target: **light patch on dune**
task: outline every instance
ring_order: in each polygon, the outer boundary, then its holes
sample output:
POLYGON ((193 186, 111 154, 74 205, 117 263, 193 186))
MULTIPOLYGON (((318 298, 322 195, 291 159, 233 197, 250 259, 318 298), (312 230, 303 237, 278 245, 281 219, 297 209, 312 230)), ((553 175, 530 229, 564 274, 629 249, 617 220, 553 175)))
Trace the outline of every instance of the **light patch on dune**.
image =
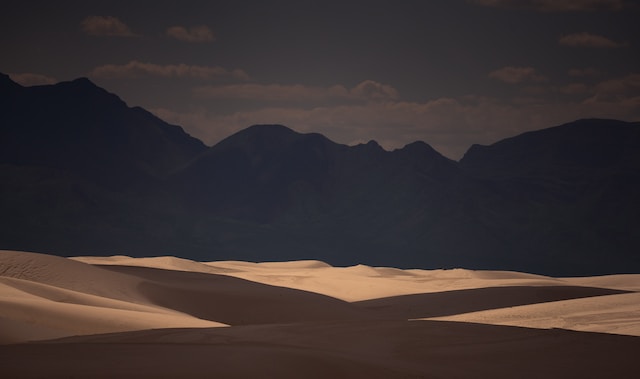
POLYGON ((640 274, 619 274, 617 275, 610 275, 587 277, 583 277, 563 278, 562 280, 569 284, 576 285, 598 287, 640 292, 640 274))
POLYGON ((47 302, 47 301, 59 303, 81 305, 100 308, 111 309, 127 310, 151 313, 163 313, 172 314, 177 312, 165 308, 114 299, 56 287, 36 282, 12 278, 0 277, 0 292, 2 300, 12 299, 16 301, 27 299, 47 302))
POLYGON ((301 260, 297 261, 275 262, 260 262, 256 264, 260 267, 287 269, 307 269, 324 268, 331 267, 330 265, 324 262, 316 260, 301 260))
POLYGON ((495 309, 428 319, 433 320, 452 321, 549 329, 550 328, 558 328, 582 331, 620 334, 640 336, 640 293, 629 293, 568 300, 495 309))
MULTIPOLYGON (((114 308, 109 308, 29 298, 13 298, 9 300, 0 297, 0 318, 19 322, 28 327, 35 326, 49 331, 57 337, 151 329, 166 328, 193 328, 216 327, 224 326, 224 324, 203 320, 187 315, 180 315, 176 313, 152 312, 114 308)), ((4 331, 0 343, 23 342, 21 330, 4 331)), ((43 338, 37 336, 34 340, 43 338)))
POLYGON ((106 271, 92 265, 60 257, 34 253, 11 251, 0 251, 0 277, 14 278, 48 285, 56 287, 119 300, 134 302, 144 302, 144 298, 134 289, 140 284, 140 279, 132 276, 106 271))

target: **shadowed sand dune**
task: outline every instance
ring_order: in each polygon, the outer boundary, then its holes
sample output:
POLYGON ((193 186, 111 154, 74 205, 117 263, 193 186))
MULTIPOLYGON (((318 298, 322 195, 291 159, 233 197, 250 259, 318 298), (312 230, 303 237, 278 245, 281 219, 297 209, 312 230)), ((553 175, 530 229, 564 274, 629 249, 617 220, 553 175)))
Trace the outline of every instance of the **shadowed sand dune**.
POLYGON ((104 266, 105 269, 141 278, 142 282, 139 286, 139 291, 155 304, 189 314, 202 319, 216 321, 232 325, 297 322, 331 319, 357 319, 369 317, 368 313, 349 303, 316 293, 281 287, 272 286, 223 275, 166 270, 153 268, 121 266, 104 266))
POLYGON ((537 287, 517 286, 515 287, 497 287, 461 290, 432 293, 407 295, 357 302, 355 304, 385 316, 402 319, 410 319, 453 315, 490 309, 505 308, 514 306, 558 301, 579 298, 612 295, 626 292, 612 289, 568 286, 543 286, 537 287))
POLYGON ((367 378, 526 378, 555 377, 570 378, 635 377, 640 343, 640 275, 617 275, 587 278, 553 278, 516 272, 463 270, 404 270, 368 266, 334 267, 318 261, 276 262, 255 263, 230 261, 201 263, 173 257, 133 258, 123 256, 62 258, 33 253, 0 251, 0 345, 0 376, 13 378, 66 377, 196 378, 201 377, 243 378, 248 377, 367 378))

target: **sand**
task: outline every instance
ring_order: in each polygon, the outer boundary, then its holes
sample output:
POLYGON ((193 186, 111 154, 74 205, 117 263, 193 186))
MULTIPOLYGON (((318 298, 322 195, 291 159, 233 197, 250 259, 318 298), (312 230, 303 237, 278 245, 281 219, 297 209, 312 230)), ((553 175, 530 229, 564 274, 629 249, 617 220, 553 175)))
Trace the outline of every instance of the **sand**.
POLYGON ((313 377, 383 378, 404 377, 466 378, 491 377, 634 377, 637 373, 637 355, 640 350, 640 275, 618 275, 584 278, 556 278, 506 271, 440 270, 404 270, 370 266, 334 267, 319 261, 269 262, 198 262, 172 257, 134 258, 124 256, 64 258, 26 252, 0 251, 0 377, 313 377))

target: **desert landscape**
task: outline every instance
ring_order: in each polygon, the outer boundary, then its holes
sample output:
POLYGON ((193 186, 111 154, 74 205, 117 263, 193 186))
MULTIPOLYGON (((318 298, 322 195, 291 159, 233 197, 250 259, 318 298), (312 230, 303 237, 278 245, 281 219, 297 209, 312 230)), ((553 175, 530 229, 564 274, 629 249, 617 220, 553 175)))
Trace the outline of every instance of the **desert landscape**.
POLYGON ((0 239, 0 378, 640 378, 640 5, 633 0, 271 1, 64 1, 7 1, 0 15, 0 239))
POLYGON ((67 258, 27 252, 0 251, 0 362, 3 378, 54 377, 339 377, 410 378, 531 377, 629 378, 637 375, 637 356, 640 346, 640 274, 560 278, 505 271, 399 269, 367 266, 333 267, 320 261, 263 262, 259 263, 233 261, 199 262, 173 257, 133 258, 125 256, 67 258))

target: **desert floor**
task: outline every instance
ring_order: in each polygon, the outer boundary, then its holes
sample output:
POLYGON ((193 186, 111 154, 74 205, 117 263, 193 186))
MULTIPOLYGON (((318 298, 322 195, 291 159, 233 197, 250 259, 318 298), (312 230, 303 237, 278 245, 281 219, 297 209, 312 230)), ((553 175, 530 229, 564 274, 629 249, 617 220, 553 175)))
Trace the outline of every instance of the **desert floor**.
POLYGON ((133 258, 123 256, 65 258, 26 252, 0 251, 0 377, 13 378, 110 378, 114 377, 149 378, 249 378, 636 378, 640 372, 640 274, 577 278, 556 278, 506 271, 438 270, 405 270, 364 266, 334 267, 318 261, 270 262, 196 262, 173 257, 133 258))

